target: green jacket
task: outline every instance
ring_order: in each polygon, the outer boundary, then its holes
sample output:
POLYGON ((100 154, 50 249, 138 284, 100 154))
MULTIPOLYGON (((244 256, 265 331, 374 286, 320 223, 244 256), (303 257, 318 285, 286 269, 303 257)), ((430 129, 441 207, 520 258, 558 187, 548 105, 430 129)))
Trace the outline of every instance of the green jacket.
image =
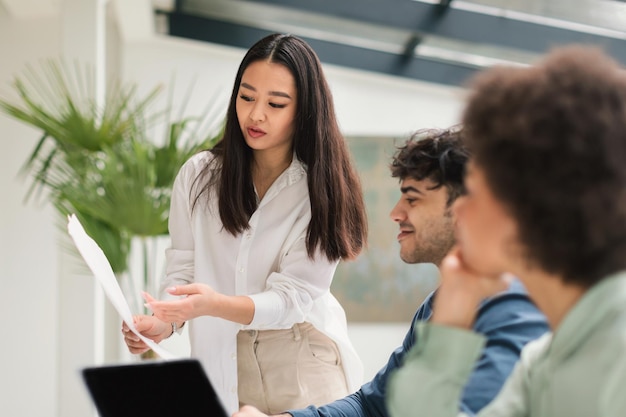
MULTIPOLYGON (((478 417, 626 417, 626 271, 604 279, 587 291, 565 318, 555 332, 547 334, 526 346, 516 367, 496 398, 479 413, 478 417)), ((422 322, 418 329, 418 342, 408 356, 404 366, 391 376, 387 405, 392 417, 426 416, 431 417, 449 417, 458 415, 458 401, 463 386, 485 342, 483 337, 470 331, 422 322), (415 381, 429 381, 417 385, 415 381)))

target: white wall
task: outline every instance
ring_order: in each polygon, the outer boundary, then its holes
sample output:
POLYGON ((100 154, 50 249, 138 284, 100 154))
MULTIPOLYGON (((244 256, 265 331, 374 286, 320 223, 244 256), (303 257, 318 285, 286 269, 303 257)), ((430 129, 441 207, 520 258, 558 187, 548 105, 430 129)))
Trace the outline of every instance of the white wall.
MULTIPOLYGON (((0 415, 21 417, 54 415, 57 405, 58 375, 57 360, 60 343, 57 330, 58 286, 57 238, 54 212, 47 204, 23 204, 28 182, 18 178, 18 172, 41 134, 33 129, 0 115, 0 193, 2 197, 0 221, 0 278, 1 288, 0 316, 3 322, 0 349, 0 415)), ((25 62, 36 62, 39 58, 57 54, 59 50, 58 23, 53 19, 11 20, 0 10, 0 94, 8 92, 7 85, 12 76, 22 70, 25 62)))
MULTIPOLYGON (((458 123, 463 97, 463 90, 455 88, 349 69, 325 64, 324 69, 333 93, 339 122, 344 134, 351 136, 405 136, 418 128, 445 127, 458 123)), ((125 79, 140 80, 146 90, 161 83, 167 85, 173 77, 176 81, 177 99, 181 99, 187 86, 194 82, 196 88, 187 107, 196 112, 212 98, 217 96, 222 102, 227 103, 236 71, 245 51, 240 49, 161 36, 157 36, 147 40, 124 44, 121 54, 122 72, 125 79)))
MULTIPOLYGON (((20 417, 85 417, 85 412, 59 406, 60 393, 79 402, 89 401, 79 382, 78 369, 66 369, 64 352, 82 344, 91 345, 87 339, 94 337, 91 329, 60 330, 59 318, 68 313, 60 311, 67 304, 60 297, 59 284, 70 285, 71 281, 61 278, 58 242, 62 235, 55 225, 56 218, 52 209, 47 205, 22 204, 28 184, 16 178, 17 172, 39 137, 38 132, 0 115, 0 185, 3 198, 0 220, 0 265, 2 273, 2 300, 0 313, 3 318, 3 336, 0 345, 0 415, 20 417), (74 375, 76 379, 71 384, 66 380, 74 375)), ((329 66, 324 67, 334 95, 340 124, 346 135, 380 135, 403 136, 416 129, 426 127, 444 127, 457 123, 461 104, 460 90, 329 66)), ((155 36, 130 40, 121 38, 114 69, 127 80, 140 82, 143 91, 147 91, 160 82, 166 84, 176 76, 176 104, 181 102, 185 88, 195 79, 195 91, 188 104, 187 113, 198 113, 212 97, 226 103, 243 50, 155 36)), ((60 52, 60 19, 10 20, 0 9, 0 92, 7 90, 7 81, 27 63, 34 63, 41 57, 57 56, 60 52)), ((386 361, 390 352, 402 342, 409 323, 399 323, 387 326, 356 324, 350 326, 350 334, 365 363, 367 378, 371 377, 386 361)), ((183 339, 171 344, 184 353, 187 348, 183 339)))

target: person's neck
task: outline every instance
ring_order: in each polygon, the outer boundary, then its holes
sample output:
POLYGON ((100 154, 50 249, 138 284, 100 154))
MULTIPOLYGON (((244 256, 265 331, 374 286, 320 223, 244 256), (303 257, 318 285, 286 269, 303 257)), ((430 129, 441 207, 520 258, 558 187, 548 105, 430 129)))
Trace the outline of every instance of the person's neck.
POLYGON ((252 177, 259 199, 261 200, 271 185, 289 166, 292 160, 292 152, 280 155, 256 155, 253 161, 252 168, 252 177))
POLYGON ((533 270, 516 274, 520 279, 524 285, 533 301, 544 314, 552 330, 556 330, 566 316, 584 294, 586 289, 579 286, 565 283, 560 276, 546 273, 541 271, 533 270))

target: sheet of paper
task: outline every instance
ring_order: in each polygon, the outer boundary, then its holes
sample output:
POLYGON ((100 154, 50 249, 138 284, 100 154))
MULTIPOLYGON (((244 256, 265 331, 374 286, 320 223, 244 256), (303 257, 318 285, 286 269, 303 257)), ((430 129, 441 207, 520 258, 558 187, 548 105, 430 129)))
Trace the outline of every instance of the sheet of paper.
POLYGON ((127 323, 128 327, 139 337, 156 353, 163 359, 177 359, 179 358, 168 351, 151 340, 141 335, 133 324, 133 315, 108 260, 99 246, 85 231, 82 225, 76 216, 73 214, 68 217, 68 231, 74 242, 79 252, 102 287, 109 300, 121 316, 122 320, 127 323))

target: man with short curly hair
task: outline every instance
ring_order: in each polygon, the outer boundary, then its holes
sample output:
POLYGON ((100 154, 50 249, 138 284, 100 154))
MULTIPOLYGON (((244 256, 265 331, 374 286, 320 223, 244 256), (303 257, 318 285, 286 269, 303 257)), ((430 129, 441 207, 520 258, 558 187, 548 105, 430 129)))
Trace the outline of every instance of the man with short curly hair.
POLYGON ((615 417, 626 416, 626 195, 626 73, 620 65, 595 48, 572 46, 553 51, 538 65, 525 68, 495 67, 476 77, 463 117, 465 135, 472 153, 465 180, 468 193, 455 201, 457 245, 442 262, 440 283, 431 321, 417 326, 417 343, 409 353, 405 365, 390 377, 388 405, 392 417, 441 417, 458 415, 457 405, 463 386, 483 348, 486 338, 471 331, 479 301, 506 287, 509 272, 520 278, 536 305, 546 314, 552 332, 525 347, 521 359, 500 393, 478 416, 552 417, 591 416, 615 417))

